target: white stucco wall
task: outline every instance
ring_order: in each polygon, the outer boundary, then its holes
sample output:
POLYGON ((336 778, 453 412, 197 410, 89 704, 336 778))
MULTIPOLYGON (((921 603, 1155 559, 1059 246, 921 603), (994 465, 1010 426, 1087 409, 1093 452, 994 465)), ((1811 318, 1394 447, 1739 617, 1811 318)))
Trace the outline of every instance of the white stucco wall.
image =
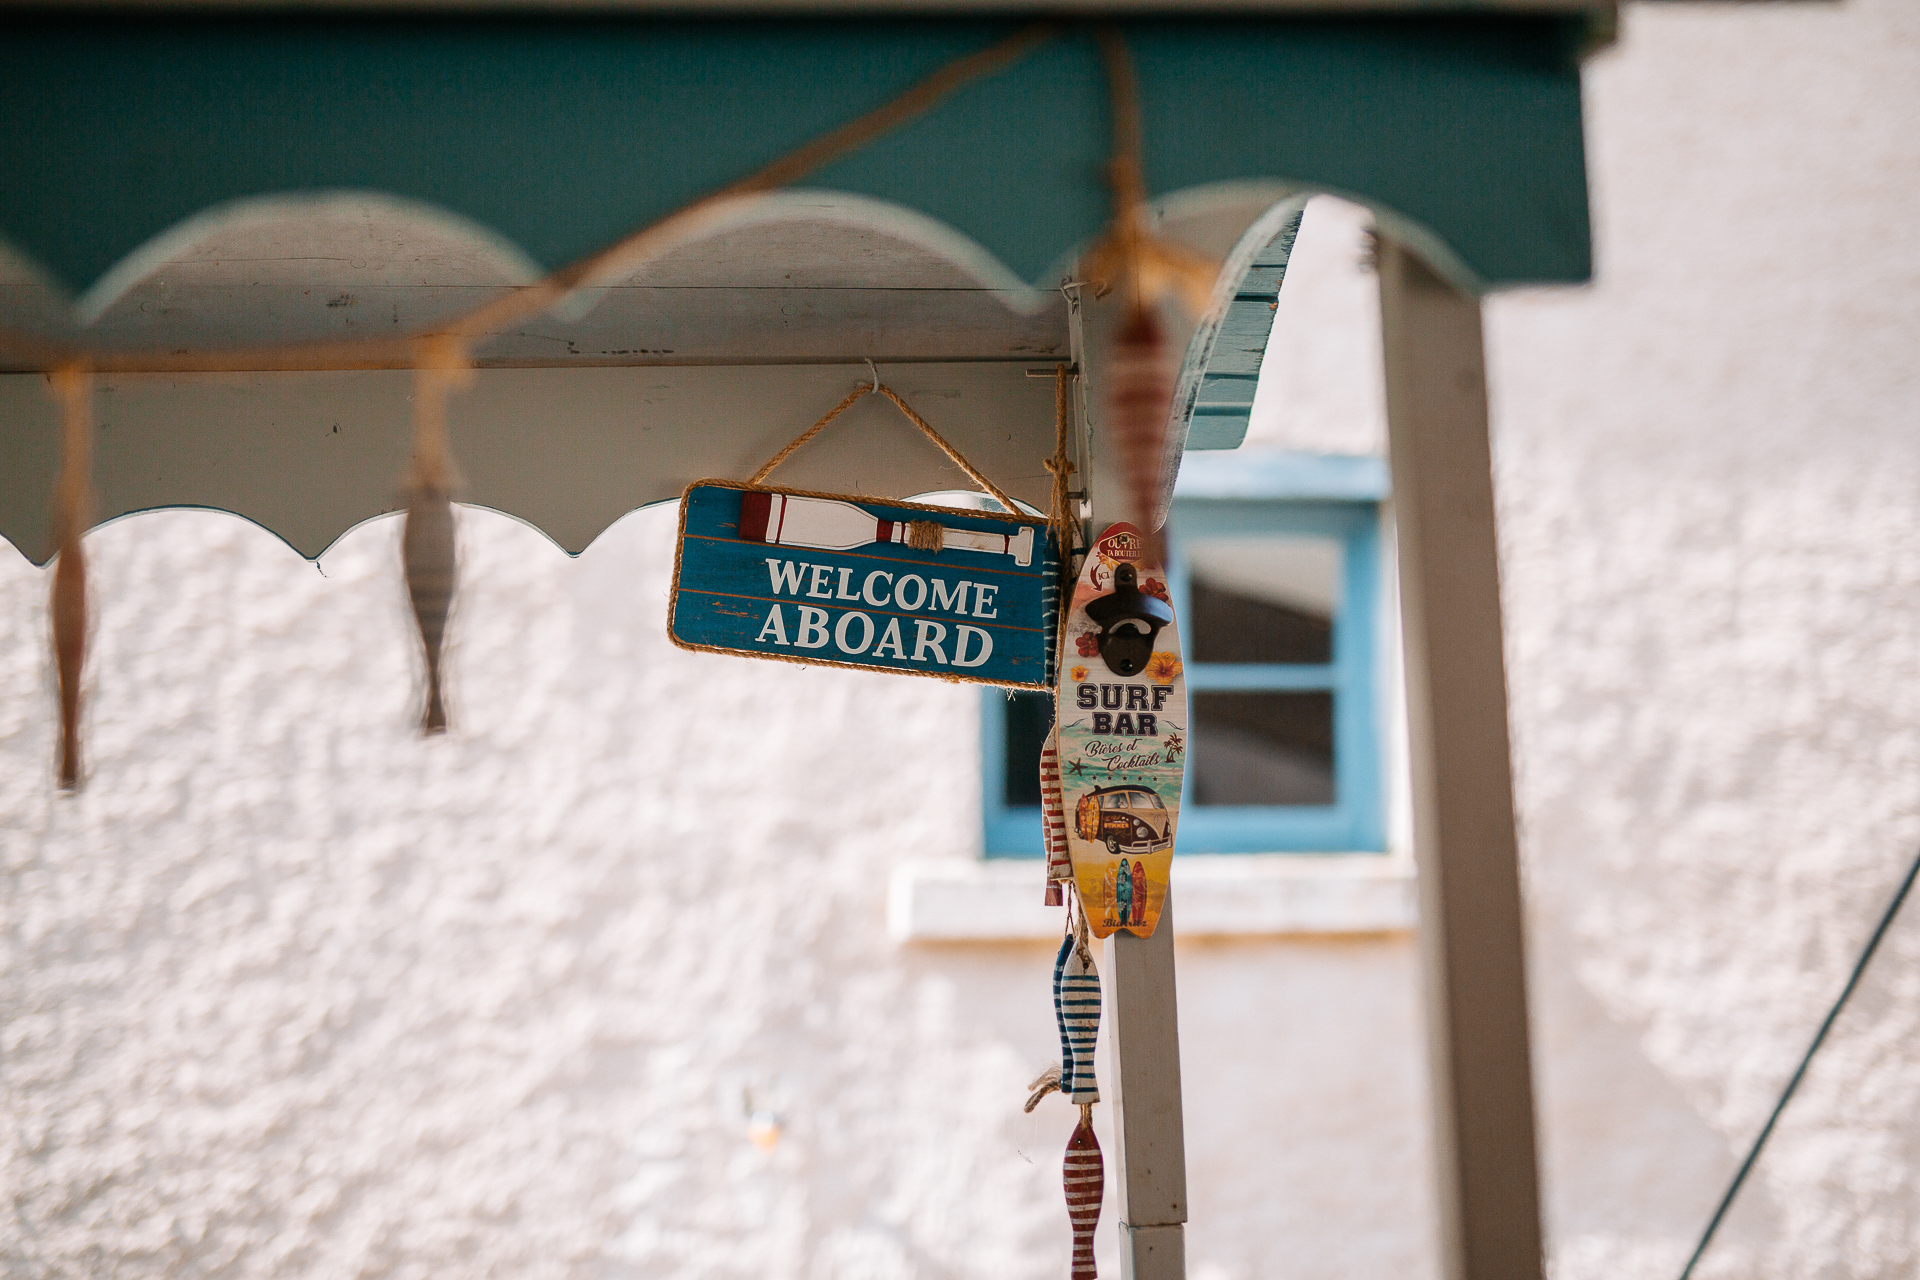
MULTIPOLYGON (((778 1276, 1053 1276, 1066 1266, 1057 1170, 1073 1113, 1062 1103, 1022 1117, 1023 1085, 1056 1052, 1046 946, 901 948, 883 930, 887 874, 899 858, 966 856, 977 849, 976 694, 953 685, 686 655, 663 638, 671 513, 650 510, 625 521, 576 563, 506 517, 470 512, 458 652, 460 733, 423 744, 406 720, 413 686, 391 520, 361 527, 314 568, 237 518, 184 512, 117 522, 92 538, 101 601, 88 789, 69 800, 49 789, 41 574, 10 558, 3 582, 7 899, 7 1172, 20 1213, 0 1228, 5 1256, 24 1274, 234 1274, 778 1276), (744 1093, 784 1117, 784 1138, 769 1156, 750 1145, 744 1093)), ((1415 1016, 1400 949, 1217 944, 1183 955, 1195 1160, 1256 1180, 1197 1179, 1194 1213, 1243 1225, 1195 1251, 1196 1275, 1258 1275, 1265 1232, 1295 1216, 1303 1239, 1324 1233, 1323 1206, 1273 1195, 1276 1184, 1344 1185, 1345 1216, 1368 1253, 1400 1273, 1425 1249, 1395 1200, 1416 1195, 1418 1060, 1339 1033, 1358 1000, 1403 1030, 1415 1016), (1276 1106, 1276 1074, 1296 1093, 1378 1100, 1384 1132, 1341 1156, 1341 1117, 1276 1106), (1361 1156, 1385 1152, 1397 1165, 1384 1178, 1361 1156)))
MULTIPOLYGON (((1920 842, 1920 593, 1920 361, 1920 8, 1895 0, 1831 5, 1630 7, 1621 47, 1594 65, 1591 169, 1597 202, 1599 284, 1582 294, 1505 297, 1490 309, 1514 726, 1535 938, 1548 1181, 1557 1254, 1569 1276, 1673 1275, 1920 842)), ((1911 905, 1795 1100, 1701 1274, 1728 1277, 1896 1277, 1920 1272, 1919 1100, 1920 916, 1911 905)))
MULTIPOLYGON (((900 861, 977 852, 976 695, 945 684, 681 654, 662 636, 671 517, 659 509, 630 516, 576 562, 506 517, 468 512, 455 670, 459 732, 431 743, 410 733, 411 653, 390 520, 354 530, 315 569, 253 526, 206 512, 135 517, 91 535, 98 605, 89 717, 90 787, 75 799, 55 795, 42 573, 0 553, 0 1180, 0 1260, 9 1276, 1056 1277, 1066 1270, 1058 1171, 1071 1109, 1019 1114, 1024 1082, 1055 1055, 1044 946, 898 946, 883 930, 888 872, 900 861), (746 1096, 784 1122, 770 1154, 749 1141, 746 1096)), ((1920 477, 1920 10, 1899 0, 1836 5, 1629 7, 1621 44, 1593 61, 1588 87, 1600 278, 1593 288, 1497 298, 1488 309, 1514 722, 1529 901, 1546 1184, 1556 1277, 1671 1277, 1916 843, 1920 477)), ((1408 939, 1186 941, 1179 951, 1195 1280, 1432 1275, 1416 971, 1408 939)), ((1896 929, 1701 1274, 1724 1277, 1906 1277, 1918 1265, 1920 918, 1896 929)), ((1283 302, 1252 447, 1372 450, 1380 439, 1375 314, 1352 215, 1316 204, 1283 302)))

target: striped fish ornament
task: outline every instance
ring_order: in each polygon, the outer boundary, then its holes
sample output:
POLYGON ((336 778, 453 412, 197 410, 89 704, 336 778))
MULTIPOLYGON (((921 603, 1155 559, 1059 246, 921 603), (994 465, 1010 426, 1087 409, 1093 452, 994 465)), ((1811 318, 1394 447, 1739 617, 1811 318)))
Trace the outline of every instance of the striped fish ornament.
POLYGON ((1063 1180, 1073 1238, 1071 1280, 1098 1280, 1093 1250, 1094 1231, 1101 1213, 1104 1187, 1104 1168, 1102 1154, 1092 1127, 1090 1107, 1082 1106, 1080 1121, 1067 1145, 1063 1169, 1063 1180))
POLYGON ((1159 560, 1157 500, 1166 468, 1166 438, 1175 386, 1175 372, 1165 329, 1151 307, 1135 303, 1114 337, 1110 357, 1107 424, 1126 480, 1125 490, 1137 524, 1148 541, 1147 561, 1159 560))
POLYGON ((1095 1072, 1095 1050, 1101 1013, 1101 988, 1099 975, 1084 944, 1075 940, 1056 970, 1056 1009, 1063 1041, 1063 1055, 1061 1092, 1071 1102, 1085 1107, 1100 1100, 1095 1072))
POLYGON ((53 500, 53 532, 57 553, 50 592, 49 606, 60 709, 59 784, 65 791, 78 789, 82 770, 80 739, 81 683, 84 668, 88 624, 86 564, 81 538, 90 517, 93 428, 90 380, 84 368, 68 367, 53 372, 53 388, 62 405, 61 463, 53 500))
POLYGON ((407 589, 422 645, 427 686, 421 729, 425 735, 443 733, 448 725, 442 689, 442 664, 446 627, 456 586, 457 555, 455 518, 451 498, 459 478, 450 454, 446 419, 449 394, 472 385, 473 373, 462 341, 449 335, 434 335, 415 343, 414 456, 405 487, 405 516, 402 534, 402 558, 407 589))
POLYGON ((1067 964, 1075 949, 1076 941, 1074 934, 1070 930, 1063 939, 1054 964, 1052 989, 1057 1028, 1061 1042, 1060 1078, 1057 1087, 1064 1093, 1070 1091, 1074 1065, 1074 1053, 1068 1030, 1064 1009, 1062 989, 1067 964))
POLYGON ((406 583, 425 658, 427 692, 420 730, 427 735, 444 732, 448 724, 443 700, 441 667, 446 626, 456 579, 455 520, 447 488, 428 482, 417 484, 408 495, 402 539, 406 583))
POLYGON ((1058 758, 1056 732, 1050 728, 1041 753, 1039 766, 1044 845, 1046 853, 1047 905, 1060 905, 1063 900, 1060 884, 1073 878, 1073 870, 1068 851, 1061 776, 1058 758))

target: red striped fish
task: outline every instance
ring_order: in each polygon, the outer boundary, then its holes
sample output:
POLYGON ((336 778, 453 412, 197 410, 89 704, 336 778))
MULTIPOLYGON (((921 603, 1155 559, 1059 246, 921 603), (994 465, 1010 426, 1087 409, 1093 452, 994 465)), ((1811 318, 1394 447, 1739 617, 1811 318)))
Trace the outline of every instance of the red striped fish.
POLYGON ((1057 905, 1058 883, 1072 878, 1073 873, 1067 847, 1062 786, 1055 733, 1050 729, 1041 753, 1039 769, 1043 816, 1043 831, 1046 856, 1046 877, 1049 884, 1048 905, 1057 905))
POLYGON ((1148 536, 1150 561, 1155 559, 1156 504, 1162 479, 1175 382, 1166 335, 1158 318, 1148 306, 1134 305, 1115 335, 1110 353, 1108 426, 1123 472, 1134 522, 1148 536))
POLYGON ((1093 1250, 1094 1231, 1101 1213, 1104 1187, 1104 1168, 1102 1155, 1091 1124, 1090 1108, 1083 1107, 1080 1121, 1067 1146, 1063 1170, 1064 1188, 1073 1235, 1071 1280, 1098 1280, 1093 1250))

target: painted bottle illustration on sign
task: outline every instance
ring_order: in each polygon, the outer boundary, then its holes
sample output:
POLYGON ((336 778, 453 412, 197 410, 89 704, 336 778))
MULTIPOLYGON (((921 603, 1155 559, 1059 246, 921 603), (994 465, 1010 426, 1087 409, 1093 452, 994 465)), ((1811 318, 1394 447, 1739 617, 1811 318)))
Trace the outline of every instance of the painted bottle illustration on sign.
POLYGON ((1029 524, 1005 534, 955 528, 932 521, 900 521, 879 517, 851 502, 754 490, 744 494, 738 532, 741 539, 772 545, 839 550, 849 550, 878 543, 902 544, 935 551, 949 548, 1011 556, 1017 566, 1028 567, 1033 561, 1035 529, 1029 524))
POLYGON ((1091 928, 1101 938, 1120 928, 1150 937, 1165 900, 1184 775, 1188 709, 1177 628, 1162 566, 1143 559, 1148 542, 1134 525, 1123 523, 1108 527, 1085 560, 1068 615, 1057 697, 1056 736, 1069 857, 1091 928))

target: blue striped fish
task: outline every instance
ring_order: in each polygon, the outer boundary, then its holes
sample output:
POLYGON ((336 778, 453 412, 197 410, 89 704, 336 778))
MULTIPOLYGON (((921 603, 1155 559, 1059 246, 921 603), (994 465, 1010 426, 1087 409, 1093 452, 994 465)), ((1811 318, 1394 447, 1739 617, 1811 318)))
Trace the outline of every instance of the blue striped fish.
POLYGON ((1054 979, 1054 1003, 1062 1041, 1061 1092, 1071 1102, 1085 1106, 1099 1101, 1094 1059, 1101 1008, 1100 978, 1085 947, 1071 935, 1065 938, 1056 961, 1054 979))
POLYGON ((1075 937, 1070 931, 1063 939, 1055 961, 1052 986, 1053 1000, 1061 1043, 1060 1080, 1057 1087, 1064 1090, 1070 1086, 1073 1070, 1073 1052, 1068 1034, 1062 1001, 1062 986, 1066 965, 1075 948, 1075 937))

